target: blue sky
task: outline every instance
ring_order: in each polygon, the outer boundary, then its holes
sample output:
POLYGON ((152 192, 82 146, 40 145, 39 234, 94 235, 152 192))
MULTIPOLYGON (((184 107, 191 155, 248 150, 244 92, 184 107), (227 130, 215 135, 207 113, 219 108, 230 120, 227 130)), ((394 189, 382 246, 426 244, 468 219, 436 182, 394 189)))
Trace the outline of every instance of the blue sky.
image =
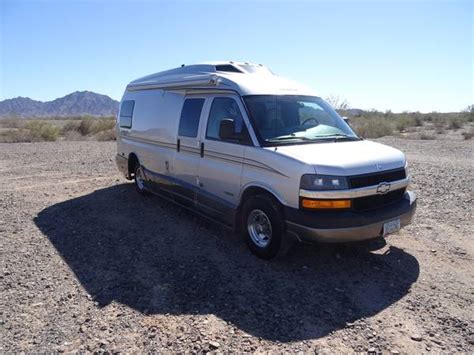
POLYGON ((51 100, 77 90, 90 90, 120 99, 125 85, 137 77, 185 64, 211 60, 239 60, 265 64, 278 74, 310 85, 324 97, 335 95, 348 100, 352 107, 396 111, 458 111, 474 103, 473 69, 473 6, 471 0, 405 1, 127 1, 53 1, 0 0, 0 100, 20 96, 41 100, 51 100))

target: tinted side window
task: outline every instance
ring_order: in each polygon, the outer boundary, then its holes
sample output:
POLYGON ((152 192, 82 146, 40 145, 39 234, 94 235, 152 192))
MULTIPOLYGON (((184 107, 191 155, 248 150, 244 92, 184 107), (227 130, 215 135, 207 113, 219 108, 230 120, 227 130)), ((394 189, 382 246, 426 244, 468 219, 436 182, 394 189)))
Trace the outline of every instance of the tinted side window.
POLYGON ((135 101, 133 100, 126 100, 128 101, 123 101, 121 106, 119 122, 120 123, 120 127, 127 128, 131 128, 132 124, 132 120, 135 101))
POLYGON ((205 99, 201 98, 197 98, 193 99, 186 99, 183 106, 180 119, 179 128, 179 135, 182 136, 193 137, 197 137, 199 122, 201 114, 202 109, 205 99))
POLYGON ((235 123, 236 133, 241 133, 244 126, 243 119, 239 108, 237 103, 234 99, 230 98, 215 98, 212 104, 207 125, 206 138, 208 138, 220 140, 219 136, 219 132, 220 122, 224 119, 233 119, 235 123))

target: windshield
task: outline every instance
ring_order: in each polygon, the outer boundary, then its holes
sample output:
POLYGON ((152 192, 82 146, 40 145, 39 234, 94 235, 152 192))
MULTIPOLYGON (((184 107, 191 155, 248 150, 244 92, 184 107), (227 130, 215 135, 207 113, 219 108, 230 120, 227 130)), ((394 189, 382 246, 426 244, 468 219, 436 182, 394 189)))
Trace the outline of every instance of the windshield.
POLYGON ((293 144, 301 142, 313 141, 340 140, 357 140, 359 139, 346 122, 321 98, 309 96, 279 95, 257 95, 243 97, 250 113, 255 131, 264 145, 293 144))

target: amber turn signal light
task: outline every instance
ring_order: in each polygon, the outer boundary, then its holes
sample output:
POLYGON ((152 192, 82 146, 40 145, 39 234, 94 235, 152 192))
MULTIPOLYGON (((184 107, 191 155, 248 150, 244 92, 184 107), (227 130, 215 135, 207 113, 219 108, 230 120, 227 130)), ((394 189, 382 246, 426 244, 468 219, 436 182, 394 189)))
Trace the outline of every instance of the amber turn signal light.
POLYGON ((302 202, 302 207, 312 209, 337 209, 350 208, 351 206, 351 200, 324 200, 304 199, 303 197, 302 202))

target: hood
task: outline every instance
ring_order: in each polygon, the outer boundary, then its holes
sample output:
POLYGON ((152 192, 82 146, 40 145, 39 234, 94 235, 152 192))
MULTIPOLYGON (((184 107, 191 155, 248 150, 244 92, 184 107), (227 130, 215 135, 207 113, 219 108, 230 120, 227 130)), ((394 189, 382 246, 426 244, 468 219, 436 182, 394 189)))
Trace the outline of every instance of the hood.
POLYGON ((275 151, 275 153, 287 156, 313 166, 316 173, 328 175, 338 175, 345 176, 356 175, 400 168, 405 166, 405 157, 402 152, 394 148, 379 143, 362 140, 361 141, 316 143, 311 144, 290 145, 266 148, 275 151))

